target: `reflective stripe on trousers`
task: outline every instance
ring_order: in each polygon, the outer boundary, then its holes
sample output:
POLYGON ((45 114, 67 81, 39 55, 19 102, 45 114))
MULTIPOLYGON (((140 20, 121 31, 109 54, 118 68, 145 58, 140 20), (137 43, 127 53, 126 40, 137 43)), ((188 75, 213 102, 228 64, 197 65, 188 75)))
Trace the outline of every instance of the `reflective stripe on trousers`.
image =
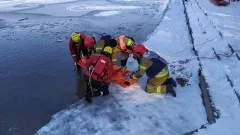
POLYGON ((155 76, 156 78, 160 78, 165 76, 169 74, 168 67, 166 67, 168 66, 164 67, 162 71, 155 76))
POLYGON ((155 86, 151 84, 147 84, 146 88, 147 87, 147 92, 149 92, 149 93, 155 93, 155 92, 161 94, 163 92, 161 91, 161 86, 155 86), (153 90, 156 90, 156 91, 153 91, 153 90), (156 87, 156 88, 155 87, 156 87), (155 89, 154 89, 155 88, 155 89))
POLYGON ((157 93, 162 93, 161 90, 161 86, 157 86, 156 90, 157 88, 157 93))
POLYGON ((146 88, 146 92, 151 93, 164 94, 166 93, 166 86, 161 85, 155 86, 151 84, 147 84, 146 88))

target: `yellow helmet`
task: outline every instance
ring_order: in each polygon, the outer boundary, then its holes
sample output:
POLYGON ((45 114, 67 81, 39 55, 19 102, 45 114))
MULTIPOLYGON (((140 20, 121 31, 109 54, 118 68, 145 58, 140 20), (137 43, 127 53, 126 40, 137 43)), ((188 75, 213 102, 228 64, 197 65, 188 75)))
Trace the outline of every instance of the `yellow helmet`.
POLYGON ((110 54, 114 53, 113 52, 113 49, 111 47, 107 46, 103 49, 103 52, 110 54))
POLYGON ((71 36, 71 39, 74 41, 72 42, 79 43, 80 39, 80 34, 75 32, 73 32, 71 36))

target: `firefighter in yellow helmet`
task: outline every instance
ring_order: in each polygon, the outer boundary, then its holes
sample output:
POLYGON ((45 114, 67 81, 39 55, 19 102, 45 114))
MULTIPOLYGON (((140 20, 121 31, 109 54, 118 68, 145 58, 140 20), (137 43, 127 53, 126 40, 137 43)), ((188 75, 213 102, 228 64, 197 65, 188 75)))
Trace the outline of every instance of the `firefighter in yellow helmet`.
POLYGON ((83 60, 84 58, 84 60, 88 59, 89 56, 91 56, 91 54, 95 52, 94 48, 95 42, 95 38, 91 36, 86 36, 85 34, 77 32, 73 32, 70 38, 69 43, 69 49, 72 57, 76 65, 81 59, 83 60))
POLYGON ((132 54, 134 45, 135 45, 135 40, 132 38, 128 36, 122 35, 121 35, 118 37, 114 39, 117 41, 117 45, 114 49, 114 51, 112 57, 112 61, 114 65, 114 68, 115 70, 119 68, 117 65, 117 60, 118 52, 121 52, 121 68, 126 68, 126 64, 129 57, 129 54, 132 54))
POLYGON ((109 87, 112 75, 112 63, 111 58, 112 52, 113 52, 111 47, 110 46, 106 46, 100 54, 96 54, 91 56, 88 61, 86 67, 87 70, 85 71, 84 75, 84 79, 86 82, 86 92, 85 97, 86 101, 90 103, 92 102, 91 98, 95 96, 99 96, 102 95, 104 96, 109 94, 109 87))
POLYGON ((157 93, 161 94, 170 93, 175 97, 176 97, 176 93, 174 89, 173 90, 173 86, 176 87, 176 82, 171 78, 170 77, 168 68, 166 60, 159 56, 159 55, 152 51, 148 51, 142 44, 139 44, 135 46, 133 50, 134 59, 138 60, 139 66, 138 70, 134 73, 133 73, 129 76, 133 79, 137 79, 141 78, 144 74, 145 72, 148 77, 149 77, 147 81, 147 85, 145 89, 147 93, 157 93))

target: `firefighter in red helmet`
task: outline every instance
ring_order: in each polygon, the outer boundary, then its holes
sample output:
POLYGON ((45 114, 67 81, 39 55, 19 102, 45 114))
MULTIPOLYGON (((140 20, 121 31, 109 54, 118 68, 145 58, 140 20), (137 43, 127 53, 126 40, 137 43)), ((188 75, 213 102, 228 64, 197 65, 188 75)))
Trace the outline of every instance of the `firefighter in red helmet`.
POLYGON ((87 62, 86 61, 92 53, 94 53, 95 38, 91 36, 86 36, 85 34, 77 32, 73 32, 70 38, 69 45, 70 52, 73 59, 75 63, 75 66, 81 60, 85 62, 87 62))
POLYGON ((175 97, 176 97, 176 93, 174 89, 173 90, 173 86, 176 87, 176 83, 170 76, 167 63, 166 60, 161 57, 156 53, 145 48, 145 46, 141 44, 139 44, 135 46, 133 50, 133 57, 138 61, 139 65, 139 66, 138 70, 134 73, 132 73, 130 77, 133 79, 137 79, 141 78, 144 74, 145 72, 148 77, 147 84, 147 85, 145 89, 147 93, 157 93, 161 94, 170 93, 175 97))

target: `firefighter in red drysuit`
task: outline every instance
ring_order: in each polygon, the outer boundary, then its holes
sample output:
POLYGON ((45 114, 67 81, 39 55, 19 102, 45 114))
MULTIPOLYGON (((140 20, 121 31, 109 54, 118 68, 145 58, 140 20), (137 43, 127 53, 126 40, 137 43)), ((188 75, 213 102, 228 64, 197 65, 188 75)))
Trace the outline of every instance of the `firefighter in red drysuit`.
MULTIPOLYGON (((78 65, 78 64, 80 61, 80 60, 84 62, 85 63, 88 58, 95 52, 94 48, 95 42, 95 38, 91 36, 87 36, 84 34, 76 32, 73 32, 70 39, 69 43, 69 47, 71 54, 72 57, 75 63, 75 65, 78 65)), ((80 66, 76 66, 78 67, 80 66)))
POLYGON ((85 97, 86 101, 90 103, 92 102, 91 99, 92 97, 97 96, 103 95, 104 96, 109 94, 109 87, 112 75, 112 65, 111 56, 113 52, 113 50, 110 46, 106 46, 103 50, 101 54, 96 54, 91 56, 87 62, 86 66, 86 70, 84 74, 84 79, 86 82, 86 92, 85 97))

